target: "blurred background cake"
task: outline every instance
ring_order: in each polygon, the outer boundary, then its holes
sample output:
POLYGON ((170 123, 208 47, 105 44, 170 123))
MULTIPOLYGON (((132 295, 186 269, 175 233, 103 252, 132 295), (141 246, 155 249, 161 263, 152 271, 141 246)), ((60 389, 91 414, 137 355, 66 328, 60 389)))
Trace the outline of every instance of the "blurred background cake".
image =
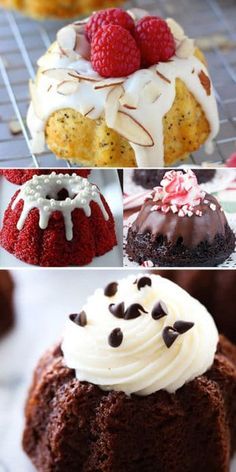
POLYGON ((37 19, 56 18, 71 18, 77 16, 84 15, 89 13, 96 9, 109 7, 121 4, 124 0, 50 0, 52 1, 44 0, 0 0, 0 5, 6 8, 15 9, 20 11, 24 14, 31 16, 37 19))
MULTIPOLYGON (((132 176, 133 180, 136 184, 148 189, 152 189, 156 186, 159 186, 164 176, 166 169, 155 169, 151 170, 145 169, 135 169, 132 176)), ((216 173, 216 169, 192 169, 197 178, 199 184, 205 183, 213 179, 216 173)))
POLYGON ((14 285, 12 277, 9 271, 5 270, 0 270, 0 338, 13 326, 14 322, 14 308, 13 297, 14 285))

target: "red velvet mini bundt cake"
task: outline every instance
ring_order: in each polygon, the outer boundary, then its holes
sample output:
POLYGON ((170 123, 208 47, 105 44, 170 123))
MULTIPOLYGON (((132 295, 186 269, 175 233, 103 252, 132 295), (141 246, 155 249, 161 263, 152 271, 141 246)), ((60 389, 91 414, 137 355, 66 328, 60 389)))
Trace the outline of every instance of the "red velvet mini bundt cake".
POLYGON ((91 184, 88 180, 76 175, 60 174, 53 172, 49 175, 35 176, 23 185, 20 190, 16 192, 5 213, 2 229, 0 235, 0 242, 2 247, 26 263, 44 266, 55 266, 84 265, 90 263, 94 257, 103 255, 110 250, 117 244, 116 239, 114 219, 107 203, 96 185, 91 184))
POLYGON ((14 289, 14 284, 10 273, 6 270, 0 270, 0 337, 4 335, 13 325, 14 321, 13 293, 14 289))
MULTIPOLYGON (((12 183, 19 185, 23 184, 29 180, 35 175, 46 175, 51 173, 53 171, 50 169, 6 169, 1 172, 1 173, 6 179, 12 183)), ((72 175, 74 173, 82 177, 83 177, 87 178, 91 171, 86 169, 78 169, 80 170, 75 169, 75 170, 71 169, 61 170, 63 169, 58 169, 54 171, 58 174, 60 173, 63 174, 68 174, 72 175)))
POLYGON ((236 344, 236 303, 235 299, 236 279, 236 270, 182 270, 178 271, 174 270, 162 270, 157 272, 167 278, 178 284, 192 296, 200 301, 208 310, 212 315, 220 332, 227 336, 231 340, 236 344))
POLYGON ((231 457, 236 447, 236 348, 225 338, 219 336, 211 316, 200 303, 170 281, 155 275, 145 276, 131 276, 118 282, 111 283, 103 290, 97 290, 80 312, 69 316, 61 345, 45 354, 36 368, 25 411, 26 423, 23 440, 24 449, 40 472, 199 472, 228 472, 231 457))

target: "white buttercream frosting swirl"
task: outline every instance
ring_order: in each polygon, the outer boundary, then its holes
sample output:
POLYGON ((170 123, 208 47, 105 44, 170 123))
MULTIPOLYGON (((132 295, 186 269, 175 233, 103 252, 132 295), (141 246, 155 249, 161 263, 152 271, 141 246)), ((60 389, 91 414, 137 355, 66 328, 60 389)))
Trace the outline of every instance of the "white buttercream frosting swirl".
MULTIPOLYGON (((31 96, 32 100, 29 110, 27 122, 33 139, 33 145, 32 150, 37 153, 44 151, 45 141, 45 127, 50 116, 56 111, 67 108, 74 109, 84 116, 94 120, 104 117, 108 127, 116 131, 127 139, 134 151, 137 167, 155 167, 164 165, 164 151, 163 118, 173 105, 176 95, 176 78, 181 79, 200 105, 209 123, 210 130, 206 145, 210 149, 210 143, 219 131, 219 121, 216 102, 206 66, 194 55, 193 40, 186 37, 181 27, 172 20, 167 21, 173 33, 176 43, 176 53, 169 62, 161 62, 147 69, 141 69, 127 77, 104 79, 93 70, 90 60, 81 56, 77 50, 64 54, 57 41, 38 62, 40 68, 35 82, 31 82, 31 96), (209 91, 205 89, 200 78, 202 74, 209 83, 209 91)), ((72 34, 71 39, 74 43, 76 23, 63 31, 63 36, 68 32, 72 34)))
MULTIPOLYGON (((98 289, 88 300, 83 310, 86 314, 87 324, 83 327, 78 325, 69 318, 66 325, 62 346, 65 364, 70 368, 75 369, 77 379, 94 383, 104 390, 111 390, 122 391, 127 394, 148 395, 163 389, 171 393, 174 392, 186 383, 203 374, 212 366, 218 342, 218 333, 213 319, 203 305, 174 283, 157 275, 148 275, 152 285, 137 289, 136 276, 132 275, 119 281, 116 295, 109 297, 104 295, 104 290, 98 289), (135 303, 142 305, 146 312, 134 319, 124 319, 118 318, 109 311, 109 304, 117 304, 122 302, 125 304, 125 311, 131 305, 135 303), (171 346, 167 347, 163 334, 168 327, 172 327, 178 321, 195 323, 187 332, 178 335, 171 346), (110 333, 119 327, 123 335, 123 340, 117 348, 111 346, 108 341, 110 333), (151 316, 153 308, 159 300, 165 304, 167 315, 157 320, 151 316)), ((139 275, 138 280, 143 276, 139 275)))

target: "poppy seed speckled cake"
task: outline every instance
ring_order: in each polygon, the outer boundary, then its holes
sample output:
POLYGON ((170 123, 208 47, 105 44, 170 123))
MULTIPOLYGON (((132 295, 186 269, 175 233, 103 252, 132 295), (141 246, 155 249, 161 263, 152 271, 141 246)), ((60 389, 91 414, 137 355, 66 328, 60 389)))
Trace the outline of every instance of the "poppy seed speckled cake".
POLYGON ((53 172, 48 175, 34 175, 32 179, 26 182, 14 195, 5 213, 0 234, 0 243, 3 248, 19 259, 27 263, 42 266, 55 266, 53 267, 76 265, 82 266, 91 262, 94 257, 101 256, 111 250, 117 243, 114 219, 108 204, 96 185, 81 177, 76 174, 57 174, 53 172))
POLYGON ((145 11, 136 9, 128 11, 115 9, 98 11, 85 21, 78 21, 62 29, 58 32, 56 41, 38 62, 39 67, 36 79, 30 84, 31 100, 27 121, 32 137, 32 150, 36 153, 43 152, 46 144, 58 158, 66 158, 75 163, 90 166, 125 167, 158 167, 174 164, 178 159, 182 159, 205 143, 208 150, 212 150, 212 141, 218 132, 219 124, 217 108, 212 85, 203 55, 194 45, 194 41, 186 36, 182 28, 172 19, 165 20, 159 17, 151 16, 145 11))
POLYGON ((80 313, 69 315, 61 345, 45 353, 37 366, 25 409, 26 422, 23 440, 24 449, 37 469, 42 472, 63 472, 67 470, 73 472, 189 472, 228 472, 230 459, 236 447, 236 404, 236 349, 226 338, 219 336, 212 317, 200 303, 175 284, 157 275, 137 276, 132 275, 125 279, 110 283, 104 290, 99 289, 90 297, 80 313))
POLYGON ((173 266, 177 267, 186 266, 215 266, 226 260, 235 249, 235 236, 227 221, 223 208, 214 196, 203 191, 198 184, 196 176, 191 170, 186 171, 177 171, 173 170, 165 173, 160 186, 154 188, 146 198, 137 217, 128 230, 126 252, 131 259, 141 264, 148 260, 155 266, 173 266))

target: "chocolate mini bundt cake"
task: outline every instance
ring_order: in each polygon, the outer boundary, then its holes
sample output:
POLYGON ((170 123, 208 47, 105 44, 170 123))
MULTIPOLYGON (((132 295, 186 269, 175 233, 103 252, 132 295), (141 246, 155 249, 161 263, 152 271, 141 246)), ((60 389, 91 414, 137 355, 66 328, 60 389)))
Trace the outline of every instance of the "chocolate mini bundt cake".
POLYGON ((10 273, 6 270, 0 270, 0 337, 6 334, 7 331, 11 329, 14 323, 14 313, 13 298, 14 284, 10 273))
POLYGON ((127 238, 126 251, 131 260, 142 264, 146 261, 151 261, 154 266, 180 267, 185 266, 215 266, 226 260, 235 249, 235 236, 228 223, 222 207, 214 196, 206 193, 199 187, 195 174, 190 170, 185 172, 172 170, 166 173, 159 187, 155 187, 151 193, 147 196, 141 209, 136 219, 129 229, 127 238))
POLYGON ((219 336, 212 318, 205 308, 182 289, 168 280, 154 274, 147 276, 131 276, 118 282, 111 283, 103 290, 97 290, 80 312, 69 316, 62 343, 45 354, 37 366, 25 409, 26 422, 22 446, 39 472, 170 472, 228 472, 231 458, 236 447, 236 348, 225 338, 219 336))
MULTIPOLYGON (((162 180, 167 170, 168 169, 135 169, 133 172, 133 180, 136 184, 148 189, 152 189, 156 186, 160 186, 162 180)), ((197 178, 199 184, 205 183, 213 179, 216 173, 216 169, 192 169, 197 178)), ((172 170, 174 169, 169 169, 172 170)))
POLYGON ((235 299, 236 277, 236 270, 221 270, 182 270, 178 271, 174 270, 166 270, 156 271, 161 275, 166 277, 179 285, 191 295, 202 303, 212 315, 220 332, 229 338, 232 342, 236 343, 236 304, 235 299))

